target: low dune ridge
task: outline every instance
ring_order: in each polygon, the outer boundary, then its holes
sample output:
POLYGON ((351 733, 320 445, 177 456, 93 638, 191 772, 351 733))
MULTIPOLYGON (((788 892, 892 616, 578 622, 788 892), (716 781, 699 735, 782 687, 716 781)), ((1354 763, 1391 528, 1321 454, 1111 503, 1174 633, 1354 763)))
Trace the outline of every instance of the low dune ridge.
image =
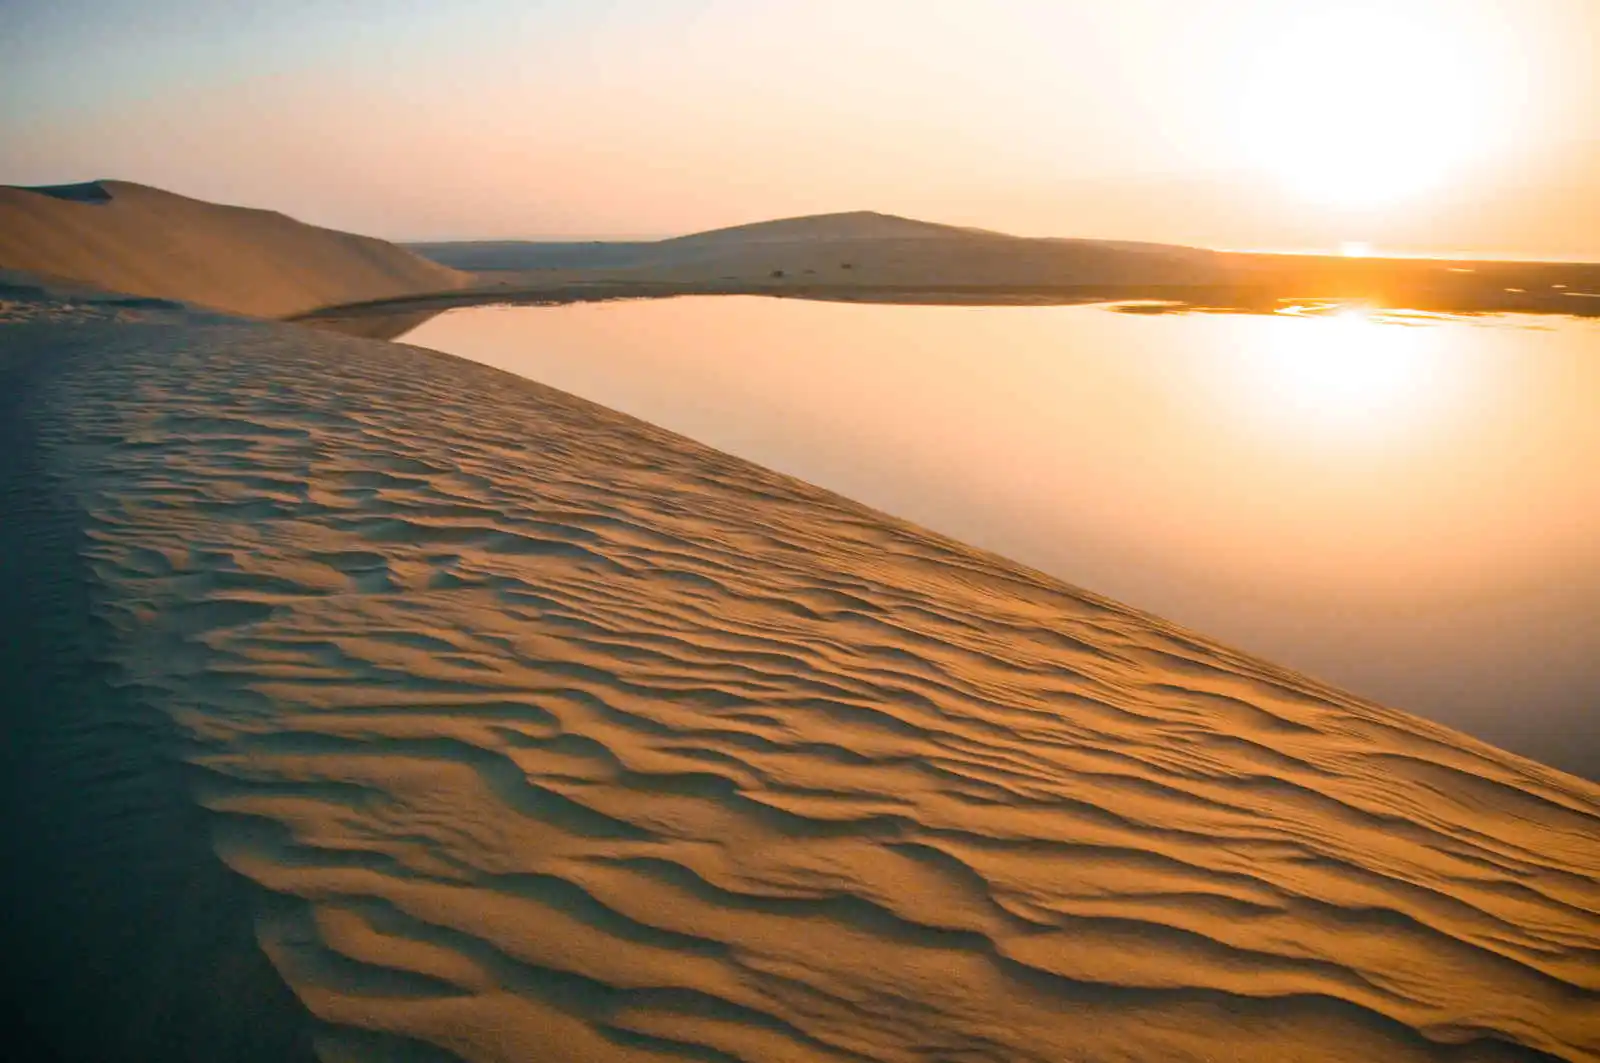
MULTIPOLYGON (((1419 719, 1350 697, 1089 593, 545 386, 417 348, 150 306, 83 304, 73 313, 17 310, 1 335, 7 388, 28 413, 37 473, 8 486, 74 527, 86 604, 105 634, 87 645, 111 688, 175 731, 160 747, 181 760, 264 953, 301 1008, 280 1007, 272 1029, 301 1023, 320 1058, 621 1063, 864 1061, 1591 1061, 1600 1059, 1600 788, 1419 719)), ((34 725, 81 742, 80 702, 42 691, 34 725)), ((246 1023, 243 974, 194 1006, 246 1023)), ((36 941, 93 897, 54 892, 33 925, 36 941)), ((23 585, 63 578, 37 564, 10 574, 23 585)))
POLYGON ((579 243, 493 241, 413 245, 441 264, 483 272, 483 280, 509 284, 550 279, 550 270, 577 279, 647 283, 782 282, 859 289, 873 286, 928 287, 959 285, 996 288, 1085 283, 1207 283, 1221 278, 1214 252, 1181 246, 1118 241, 1024 238, 986 230, 931 223, 867 210, 764 221, 649 242, 579 243))
POLYGON ((111 291, 180 300, 222 310, 267 317, 284 317, 326 306, 460 288, 471 278, 383 240, 308 225, 276 212, 210 203, 130 182, 105 180, 33 189, 0 185, 0 267, 81 282, 111 291))
POLYGON ((663 246, 676 247, 715 244, 781 243, 785 242, 884 239, 956 239, 968 237, 1006 237, 994 231, 929 222, 873 211, 850 211, 762 221, 703 231, 660 241, 663 246))
POLYGON ((688 294, 760 294, 843 301, 924 304, 997 305, 1120 302, 1136 313, 1238 312, 1271 314, 1295 305, 1339 303, 1446 313, 1531 313, 1593 316, 1600 313, 1600 264, 1507 262, 1231 252, 1139 241, 1023 237, 863 211, 760 222, 656 241, 474 241, 413 244, 413 248, 435 261, 477 274, 473 289, 389 307, 348 308, 318 320, 325 327, 383 337, 382 324, 355 322, 354 316, 496 302, 536 304, 688 294))

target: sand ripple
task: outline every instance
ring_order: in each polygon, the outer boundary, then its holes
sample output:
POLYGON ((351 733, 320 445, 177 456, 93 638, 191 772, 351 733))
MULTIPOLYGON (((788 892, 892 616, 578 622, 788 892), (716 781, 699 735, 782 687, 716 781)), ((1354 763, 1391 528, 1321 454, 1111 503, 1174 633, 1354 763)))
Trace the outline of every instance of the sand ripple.
POLYGON ((271 892, 256 921, 261 948, 321 1026, 324 1059, 405 1058, 608 1061, 1512 1060, 1600 1058, 1600 789, 1403 714, 1366 704, 1092 595, 552 390, 442 355, 279 327, 149 322, 102 329, 50 387, 59 426, 50 459, 87 514, 98 607, 114 625, 124 680, 175 717, 189 735, 220 858, 271 892))

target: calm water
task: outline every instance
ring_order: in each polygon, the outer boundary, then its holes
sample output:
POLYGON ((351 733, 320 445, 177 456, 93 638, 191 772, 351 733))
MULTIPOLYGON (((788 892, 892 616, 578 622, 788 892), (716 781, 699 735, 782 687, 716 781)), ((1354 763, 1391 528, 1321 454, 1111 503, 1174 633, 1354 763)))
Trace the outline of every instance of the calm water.
POLYGON ((1548 318, 1376 318, 1352 311, 1304 316, 1128 315, 1090 307, 890 307, 734 296, 534 308, 475 308, 428 321, 403 340, 495 365, 600 402, 1015 559, 1329 681, 1592 778, 1600 777, 1600 323, 1548 318))

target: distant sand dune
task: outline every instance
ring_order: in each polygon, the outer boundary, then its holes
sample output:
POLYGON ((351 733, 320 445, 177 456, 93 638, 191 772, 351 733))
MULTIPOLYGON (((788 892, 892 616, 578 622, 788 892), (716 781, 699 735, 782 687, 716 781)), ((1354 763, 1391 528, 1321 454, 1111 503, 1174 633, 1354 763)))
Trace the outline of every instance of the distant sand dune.
POLYGON ((872 211, 851 211, 762 221, 694 233, 661 241, 662 245, 679 247, 710 244, 780 243, 802 241, 905 239, 945 239, 969 237, 992 237, 1011 238, 996 232, 928 222, 872 211))
POLYGON ((315 319, 326 328, 372 338, 392 338, 411 323, 450 306, 508 302, 544 303, 689 294, 766 294, 849 301, 994 305, 1136 300, 1135 312, 1274 312, 1287 300, 1344 301, 1445 312, 1599 313, 1600 264, 1429 261, 1234 253, 1146 242, 1093 239, 1028 238, 865 211, 771 220, 656 241, 590 242, 499 241, 427 243, 405 248, 380 240, 302 224, 279 213, 209 203, 128 182, 106 180, 38 188, 0 187, 0 273, 15 271, 119 293, 179 300, 229 312, 292 319, 332 310, 315 319))
POLYGON ((110 291, 177 299, 229 311, 280 318, 324 306, 462 287, 469 277, 385 241, 306 225, 275 212, 208 203, 129 182, 101 181, 32 190, 0 185, 0 267, 88 283, 110 291))
POLYGON ((118 322, 32 320, 6 327, 6 349, 50 353, 27 385, 45 480, 75 515, 117 687, 178 727, 219 858, 262 892, 250 909, 260 947, 306 1011, 321 1058, 616 1061, 1450 1061, 1600 1060, 1600 787, 1335 691, 1039 574, 538 384, 418 349, 159 309, 121 308, 118 322))
POLYGON ((783 282, 778 289, 801 284, 856 289, 887 285, 909 287, 960 285, 995 288, 1082 284, 1212 284, 1225 277, 1214 252, 1181 246, 1119 241, 1022 238, 983 230, 932 223, 866 211, 771 220, 650 242, 576 244, 504 241, 416 244, 428 257, 459 268, 492 271, 484 279, 512 284, 560 279, 648 283, 783 282))
MULTIPOLYGON (((1488 262, 1228 252, 1158 243, 1096 239, 1030 238, 861 211, 766 221, 657 241, 599 242, 472 241, 416 244, 414 248, 434 261, 479 273, 474 293, 427 301, 433 309, 484 302, 567 302, 587 299, 685 294, 773 294, 829 300, 990 305, 1139 301, 1129 312, 1275 312, 1289 302, 1337 302, 1453 313, 1548 313, 1590 316, 1599 313, 1600 265, 1578 263, 1488 262)), ((346 319, 330 327, 378 336, 384 329, 346 319)))

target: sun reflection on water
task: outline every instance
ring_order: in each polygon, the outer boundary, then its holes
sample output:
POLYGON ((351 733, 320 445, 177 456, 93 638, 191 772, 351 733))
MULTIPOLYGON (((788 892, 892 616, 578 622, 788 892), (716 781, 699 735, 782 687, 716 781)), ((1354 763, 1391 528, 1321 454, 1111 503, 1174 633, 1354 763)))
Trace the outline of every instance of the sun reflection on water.
POLYGON ((1431 315, 1397 315, 1378 313, 1363 306, 1288 306, 1274 318, 1265 320, 1257 341, 1238 349, 1240 377, 1256 389, 1248 398, 1252 405, 1313 434, 1335 432, 1342 438, 1387 436, 1400 429, 1415 428, 1440 398, 1445 353, 1431 315))

